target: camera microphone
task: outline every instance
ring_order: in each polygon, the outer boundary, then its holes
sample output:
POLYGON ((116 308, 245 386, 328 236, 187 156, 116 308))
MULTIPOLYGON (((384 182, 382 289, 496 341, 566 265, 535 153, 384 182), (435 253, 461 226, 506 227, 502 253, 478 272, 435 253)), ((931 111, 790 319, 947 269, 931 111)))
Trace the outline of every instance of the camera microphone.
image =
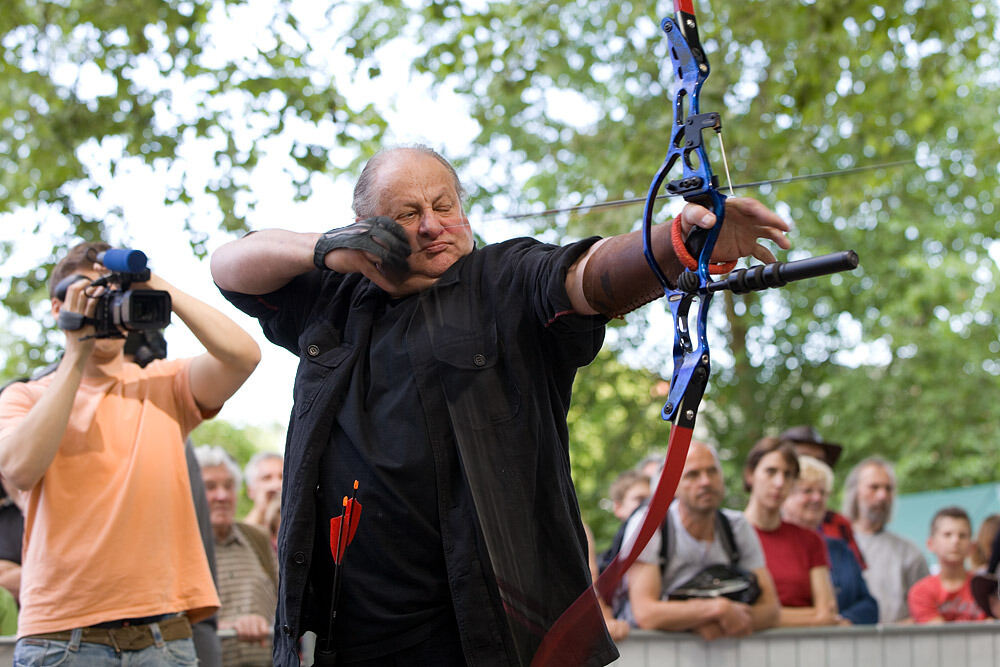
POLYGON ((146 270, 147 266, 147 256, 142 251, 125 249, 110 249, 105 251, 97 253, 96 261, 112 271, 123 273, 138 274, 146 270))

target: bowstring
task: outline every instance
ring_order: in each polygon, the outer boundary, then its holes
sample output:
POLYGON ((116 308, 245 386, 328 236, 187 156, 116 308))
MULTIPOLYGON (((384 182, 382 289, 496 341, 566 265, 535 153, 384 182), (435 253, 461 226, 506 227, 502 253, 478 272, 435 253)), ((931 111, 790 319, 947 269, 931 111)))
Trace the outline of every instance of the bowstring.
MULTIPOLYGON (((732 195, 735 190, 747 189, 802 181, 815 180, 881 169, 893 168, 917 163, 913 158, 889 162, 837 170, 736 184, 732 184, 729 174, 728 164, 725 164, 729 190, 732 195)), ((565 207, 550 208, 538 211, 498 215, 489 217, 481 218, 481 222, 512 222, 525 219, 545 217, 566 213, 580 212, 584 214, 597 210, 624 207, 646 202, 646 196, 596 202, 565 207)), ((678 196, 665 193, 656 196, 656 200, 663 200, 678 196)))

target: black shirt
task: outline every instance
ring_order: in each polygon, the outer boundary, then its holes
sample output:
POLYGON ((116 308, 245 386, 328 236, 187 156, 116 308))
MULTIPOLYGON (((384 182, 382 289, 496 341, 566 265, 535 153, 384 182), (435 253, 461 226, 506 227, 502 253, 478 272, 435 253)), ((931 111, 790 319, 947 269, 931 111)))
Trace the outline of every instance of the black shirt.
MULTIPOLYGON (((529 664, 551 625, 581 594, 586 600, 573 635, 580 639, 561 656, 575 666, 605 665, 617 657, 590 585, 586 541, 570 471, 566 417, 576 368, 591 362, 603 343, 605 317, 575 315, 565 290, 566 270, 597 238, 558 248, 525 238, 477 249, 450 267, 433 286, 412 296, 416 303, 404 339, 408 364, 393 374, 410 373, 417 390, 413 405, 422 413, 433 460, 438 515, 450 596, 467 662, 478 666, 529 664), (457 451, 460 484, 450 472, 448 451, 457 451)), ((275 665, 297 665, 296 638, 309 628, 325 635, 328 610, 322 610, 321 577, 327 563, 313 561, 322 550, 317 539, 317 521, 326 520, 316 502, 321 458, 328 449, 360 365, 368 364, 370 333, 386 294, 362 276, 311 270, 272 294, 255 296, 223 292, 236 306, 259 319, 267 338, 299 356, 294 405, 287 436, 279 550, 281 578, 275 640, 275 665)))
POLYGON ((441 534, 433 457, 423 416, 416 400, 417 390, 405 346, 405 333, 417 304, 417 298, 395 300, 384 297, 376 310, 365 357, 355 366, 347 394, 332 429, 330 444, 321 457, 317 500, 322 510, 318 517, 316 544, 322 545, 315 557, 327 561, 330 568, 314 568, 314 580, 322 598, 332 582, 321 573, 333 571, 331 549, 324 548, 330 535, 329 518, 342 515, 344 495, 351 495, 354 480, 358 480, 362 512, 357 533, 344 556, 335 637, 342 659, 372 659, 418 643, 446 622, 454 626, 441 534))

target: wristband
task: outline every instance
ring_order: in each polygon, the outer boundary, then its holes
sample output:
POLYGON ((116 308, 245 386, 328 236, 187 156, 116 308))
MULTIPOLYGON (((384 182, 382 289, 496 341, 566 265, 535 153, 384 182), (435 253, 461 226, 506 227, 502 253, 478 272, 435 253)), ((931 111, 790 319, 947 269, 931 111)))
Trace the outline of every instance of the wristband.
MULTIPOLYGON (((671 235, 672 243, 675 253, 682 264, 688 269, 692 271, 697 271, 699 267, 698 262, 690 253, 687 248, 682 237, 681 214, 678 214, 672 222, 671 235)), ((735 268, 737 261, 709 264, 709 273, 715 275, 729 273, 735 268)))

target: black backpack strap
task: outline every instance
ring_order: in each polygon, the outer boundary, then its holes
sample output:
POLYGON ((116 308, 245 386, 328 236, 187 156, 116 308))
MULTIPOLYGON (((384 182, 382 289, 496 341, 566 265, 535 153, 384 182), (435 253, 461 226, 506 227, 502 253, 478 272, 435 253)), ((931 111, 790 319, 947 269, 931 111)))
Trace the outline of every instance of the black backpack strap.
POLYGON ((718 509, 716 519, 716 527, 718 531, 718 536, 721 541, 722 546, 729 558, 731 566, 737 566, 741 556, 734 535, 731 522, 722 509, 718 509))
POLYGON ((661 537, 661 543, 660 552, 661 562, 660 566, 661 574, 661 580, 665 575, 671 556, 671 549, 673 541, 673 524, 671 518, 671 512, 668 508, 660 527, 661 537))
POLYGON ((620 551, 623 544, 627 526, 634 516, 646 507, 647 503, 643 502, 621 523, 608 548, 597 556, 599 573, 603 573, 620 551))

